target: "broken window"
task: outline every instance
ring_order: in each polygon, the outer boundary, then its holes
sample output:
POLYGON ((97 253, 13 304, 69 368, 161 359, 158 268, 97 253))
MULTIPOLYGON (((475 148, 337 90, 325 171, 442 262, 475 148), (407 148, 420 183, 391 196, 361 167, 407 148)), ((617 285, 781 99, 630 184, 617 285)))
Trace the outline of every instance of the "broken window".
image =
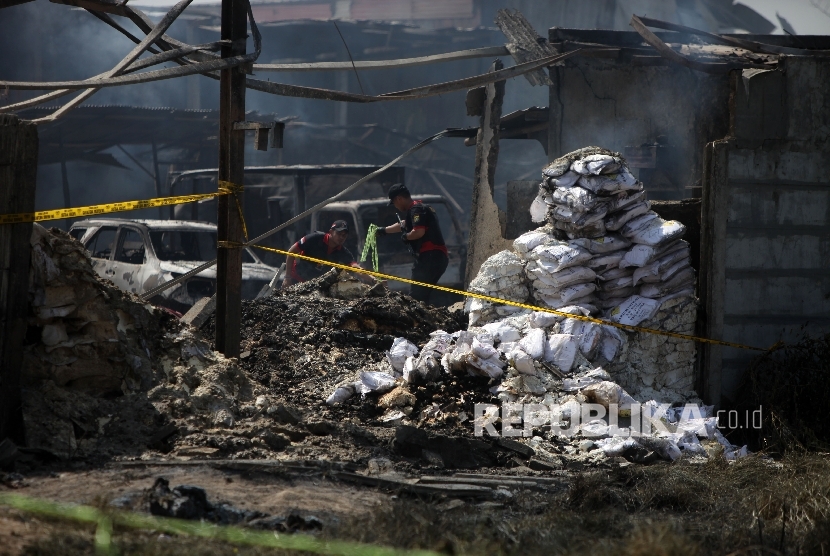
POLYGON ((70 236, 79 241, 87 230, 87 228, 72 228, 69 232, 70 236))
POLYGON ((95 234, 87 244, 86 246, 93 258, 109 259, 112 252, 116 236, 117 227, 101 227, 95 234))
POLYGON ((138 231, 130 229, 122 229, 122 238, 121 245, 116 255, 115 260, 121 262, 133 264, 143 264, 145 261, 145 248, 143 239, 138 231))
POLYGON ((166 231, 150 231, 150 239, 158 259, 168 261, 209 261, 215 259, 217 255, 217 232, 211 231, 164 230, 166 231))

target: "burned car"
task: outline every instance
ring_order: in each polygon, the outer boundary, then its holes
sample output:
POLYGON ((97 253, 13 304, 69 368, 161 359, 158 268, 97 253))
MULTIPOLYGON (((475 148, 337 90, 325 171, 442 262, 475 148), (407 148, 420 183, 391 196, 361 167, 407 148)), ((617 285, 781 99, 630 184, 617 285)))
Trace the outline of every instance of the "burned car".
MULTIPOLYGON (((101 219, 77 220, 71 227, 70 234, 81 242, 90 253, 95 271, 102 277, 110 280, 122 289, 140 295, 217 257, 217 228, 215 224, 177 220, 101 219)), ((151 303, 181 312, 185 311, 201 298, 212 296, 216 290, 216 270, 212 267, 150 299, 151 303)), ((242 251, 242 299, 253 299, 274 276, 277 269, 262 262, 249 247, 242 251)))

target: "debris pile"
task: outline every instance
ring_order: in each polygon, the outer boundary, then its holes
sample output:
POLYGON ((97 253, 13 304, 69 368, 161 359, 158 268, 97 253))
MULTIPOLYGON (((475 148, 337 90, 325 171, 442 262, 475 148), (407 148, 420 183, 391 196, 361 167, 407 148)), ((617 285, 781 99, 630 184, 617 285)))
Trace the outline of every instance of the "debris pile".
MULTIPOLYGON (((516 238, 513 249, 497 253, 484 262, 470 289, 487 295, 557 309, 562 315, 469 298, 467 302, 468 330, 450 333, 437 329, 422 348, 397 337, 384 361, 354 374, 331 391, 326 403, 336 405, 356 395, 376 395, 385 420, 406 422, 429 419, 429 412, 413 413, 409 393, 414 386, 438 382, 448 377, 476 376, 490 379, 490 393, 504 404, 530 404, 549 409, 548 422, 571 424, 574 428, 564 441, 554 423, 547 428, 547 440, 531 427, 524 429, 536 454, 554 454, 553 441, 568 444, 576 433, 573 449, 600 448, 605 457, 642 452, 673 461, 684 452, 694 456, 708 454, 697 437, 716 443, 729 458, 745 454, 717 433, 709 407, 683 417, 670 404, 699 401, 693 389, 694 343, 647 332, 634 332, 580 319, 594 315, 619 323, 691 334, 694 326, 697 305, 688 244, 680 239, 686 228, 680 222, 663 220, 651 211, 642 184, 630 174, 621 155, 592 147, 566 155, 545 168, 539 196, 531 209, 535 220, 548 220, 547 225, 516 238), (629 417, 632 411, 647 413, 645 419, 662 423, 661 431, 622 436, 602 418, 586 421, 580 409, 584 403, 600 404, 607 412, 613 407, 629 417)), ((480 426, 493 421, 486 416, 476 416, 480 426)))
POLYGON ((146 390, 152 377, 150 355, 147 336, 159 327, 159 315, 154 308, 141 302, 137 297, 100 280, 92 269, 88 252, 68 234, 55 228, 50 231, 35 223, 33 230, 29 288, 30 310, 23 368, 24 381, 52 380, 56 385, 99 394, 124 393, 139 388, 143 382, 146 390))

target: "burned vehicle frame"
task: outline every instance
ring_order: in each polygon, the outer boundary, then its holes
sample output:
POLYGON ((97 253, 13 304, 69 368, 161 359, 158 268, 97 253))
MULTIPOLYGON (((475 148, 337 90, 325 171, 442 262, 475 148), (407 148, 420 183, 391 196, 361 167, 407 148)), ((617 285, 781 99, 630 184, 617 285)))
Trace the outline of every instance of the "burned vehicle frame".
MULTIPOLYGON (((94 270, 102 277, 111 281, 121 289, 140 295, 217 257, 216 225, 210 223, 175 220, 100 219, 78 220, 71 228, 69 233, 83 244, 90 254, 94 270)), ((149 300, 153 304, 183 313, 201 298, 212 296, 216 290, 216 270, 212 268, 201 272, 178 286, 165 291, 149 300)), ((264 263, 249 247, 243 251, 242 278, 242 298, 252 300, 275 275, 276 269, 264 263)))

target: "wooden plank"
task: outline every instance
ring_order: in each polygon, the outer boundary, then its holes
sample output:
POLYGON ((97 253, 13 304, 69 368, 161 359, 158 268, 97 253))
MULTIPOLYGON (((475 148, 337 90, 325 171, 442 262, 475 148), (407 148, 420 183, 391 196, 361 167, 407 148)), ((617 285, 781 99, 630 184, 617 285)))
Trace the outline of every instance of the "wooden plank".
MULTIPOLYGON (((18 445, 24 444, 20 374, 23 354, 21 348, 27 328, 30 245, 33 223, 0 226, 0 441, 8 437, 18 445)), ((0 213, 34 212, 38 145, 37 127, 12 115, 0 115, 0 213)))
MULTIPOLYGON (((559 485, 563 484, 563 479, 546 476, 545 477, 533 476, 509 475, 496 475, 477 473, 458 472, 453 474, 453 477, 464 479, 469 478, 473 479, 502 480, 512 480, 533 481, 540 484, 552 484, 559 485)), ((564 477, 568 475, 565 471, 556 472, 564 477)))
MULTIPOLYGON (((517 64, 532 61, 550 56, 556 53, 551 45, 537 34, 531 25, 519 10, 502 9, 497 12, 495 22, 508 40, 507 48, 517 64)), ((542 68, 525 74, 525 78, 534 86, 538 85, 551 86, 553 83, 542 68)))
MULTIPOLYGON (((245 121, 245 74, 237 68, 225 68, 220 73, 220 114, 218 179, 240 185, 244 184, 244 130, 233 130, 234 123, 245 121)), ((216 348, 227 357, 237 357, 240 353, 241 327, 241 314, 242 250, 237 248, 219 248, 217 257, 216 348)), ((222 0, 221 39, 230 42, 222 48, 222 58, 244 55, 246 50, 247 18, 245 3, 241 0, 222 0)), ((217 198, 218 214, 218 240, 241 243, 245 241, 240 213, 244 195, 222 195, 217 198)))

